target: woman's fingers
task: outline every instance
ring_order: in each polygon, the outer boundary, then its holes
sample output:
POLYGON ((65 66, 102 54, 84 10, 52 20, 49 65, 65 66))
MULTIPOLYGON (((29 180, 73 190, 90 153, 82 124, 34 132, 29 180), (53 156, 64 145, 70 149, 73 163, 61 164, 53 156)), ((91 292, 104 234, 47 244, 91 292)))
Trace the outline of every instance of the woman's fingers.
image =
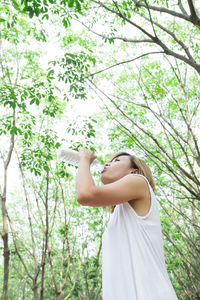
POLYGON ((82 148, 79 149, 79 155, 80 157, 84 157, 88 159, 90 162, 91 164, 93 160, 96 159, 97 156, 91 151, 88 149, 82 147, 82 148))

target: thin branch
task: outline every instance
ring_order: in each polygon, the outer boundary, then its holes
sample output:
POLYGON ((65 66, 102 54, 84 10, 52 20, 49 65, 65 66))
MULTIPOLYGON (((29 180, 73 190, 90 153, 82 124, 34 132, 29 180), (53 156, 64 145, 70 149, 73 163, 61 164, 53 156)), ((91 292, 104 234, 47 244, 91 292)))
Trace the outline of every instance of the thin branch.
MULTIPOLYGON (((13 134, 11 134, 10 140, 10 144, 9 151, 7 157, 6 161, 5 159, 5 165, 4 163, 5 169, 6 171, 10 162, 14 147, 15 139, 15 135, 13 134)), ((14 107, 13 110, 13 117, 12 115, 13 119, 12 126, 14 127, 16 124, 16 112, 14 107)))
MULTIPOLYGON (((160 7, 149 5, 149 9, 152 10, 169 14, 169 15, 177 17, 185 20, 189 22, 191 22, 199 28, 200 28, 200 22, 199 18, 195 18, 195 20, 194 20, 187 14, 179 13, 172 10, 166 8, 160 7)), ((135 0, 135 6, 138 7, 142 7, 147 8, 146 3, 145 5, 142 1, 140 2, 135 0)), ((189 0, 188 0, 189 2, 191 1, 189 0)))
POLYGON ((30 283, 26 278, 27 277, 23 276, 16 266, 13 264, 12 265, 13 267, 18 274, 30 287, 31 289, 32 287, 30 283))
POLYGON ((15 152, 17 156, 18 162, 19 167, 22 178, 24 193, 26 201, 28 214, 29 225, 31 233, 31 237, 33 250, 33 254, 35 265, 35 275, 36 279, 39 273, 39 268, 37 256, 36 251, 36 245, 34 235, 33 226, 31 216, 31 212, 30 205, 28 197, 28 195, 25 184, 25 175, 21 164, 19 158, 18 154, 16 149, 15 148, 15 152))
POLYGON ((154 27, 154 23, 152 17, 151 12, 149 8, 149 6, 146 0, 144 0, 147 6, 147 8, 150 20, 151 26, 152 26, 155 37, 157 37, 157 35, 154 27))
MULTIPOLYGON (((68 259, 67 266, 66 274, 64 280, 62 284, 60 284, 60 290, 63 290, 66 284, 67 279, 69 275, 70 264, 72 259, 72 256, 70 248, 70 243, 68 234, 69 234, 68 228, 69 224, 70 221, 67 222, 66 205, 65 207, 64 196, 64 191, 61 183, 59 179, 59 183, 61 188, 62 197, 62 201, 64 206, 65 220, 65 237, 64 242, 66 242, 67 246, 68 259)), ((64 256, 64 248, 63 250, 63 258, 64 256)), ((61 267, 62 271, 63 269, 63 264, 61 267)), ((61 275, 61 279, 62 281, 62 277, 61 275)))
POLYGON ((77 19, 73 19, 83 25, 83 26, 88 29, 87 30, 93 33, 98 36, 111 41, 118 40, 120 40, 124 42, 131 43, 156 43, 151 39, 144 39, 140 40, 130 39, 123 37, 117 36, 113 37, 102 34, 94 31, 89 27, 79 20, 77 19))
POLYGON ((174 241, 170 236, 167 231, 163 229, 163 232, 164 234, 167 238, 172 244, 175 249, 176 249, 178 254, 183 258, 182 262, 186 268, 186 269, 190 282, 193 283, 193 281, 191 277, 192 273, 191 275, 191 265, 190 261, 188 261, 187 257, 183 254, 181 250, 177 247, 175 242, 174 241))
POLYGON ((194 5, 193 0, 187 0, 190 10, 191 15, 191 19, 195 21, 195 20, 199 19, 198 18, 194 5))
POLYGON ((16 57, 16 61, 17 67, 16 76, 14 86, 15 88, 17 85, 19 74, 19 60, 18 56, 17 45, 15 45, 16 50, 15 48, 15 50, 17 54, 16 57))
MULTIPOLYGON (((196 152, 195 155, 197 154, 197 157, 199 156, 200 158, 200 149, 199 149, 197 141, 192 129, 190 125, 190 122, 187 122, 187 120, 185 116, 184 112, 181 111, 182 115, 183 118, 188 128, 188 131, 191 133, 195 147, 197 153, 196 152)), ((179 81, 180 84, 181 82, 181 86, 183 90, 185 93, 186 98, 187 97, 187 93, 185 91, 185 88, 176 72, 170 61, 167 59, 174 73, 179 81)))
POLYGON ((13 237, 13 240, 16 252, 25 270, 25 271, 29 278, 32 278, 30 279, 34 280, 33 276, 30 274, 26 263, 23 258, 22 255, 21 255, 17 245, 15 234, 14 229, 13 229, 11 221, 9 215, 7 214, 11 230, 11 233, 13 237))
POLYGON ((94 0, 90 0, 93 2, 104 8, 108 11, 116 15, 126 21, 130 24, 136 27, 137 28, 150 38, 154 41, 155 38, 156 40, 156 37, 152 35, 147 31, 143 28, 137 24, 133 22, 129 19, 125 17, 122 13, 118 11, 118 12, 108 7, 103 3, 99 1, 94 0))
POLYGON ((182 47, 189 59, 195 63, 195 62, 187 46, 179 39, 177 37, 174 33, 157 22, 152 20, 151 20, 148 18, 144 16, 143 17, 144 19, 154 24, 168 34, 182 47))
POLYGON ((189 17, 187 13, 182 4, 181 0, 178 0, 178 5, 183 14, 189 17))
POLYGON ((89 76, 85 77, 86 79, 93 76, 105 71, 106 71, 114 67, 124 64, 132 62, 145 56, 153 54, 157 54, 164 53, 163 51, 159 51, 155 52, 151 52, 145 53, 135 58, 127 60, 128 61, 123 61, 115 64, 106 68, 91 74, 89 76))
MULTIPOLYGON (((70 299, 69 298, 71 295, 75 287, 77 280, 78 276, 78 272, 76 272, 74 267, 75 277, 73 284, 73 285, 70 291, 66 297, 65 296, 64 300, 70 299)), ((81 269, 82 262, 80 262, 80 264, 78 268, 78 271, 81 269)))
POLYGON ((44 245, 42 257, 42 263, 41 280, 40 298, 41 300, 43 299, 44 289, 45 288, 44 285, 45 267, 46 263, 46 255, 48 246, 49 234, 49 222, 48 209, 49 191, 49 169, 47 169, 46 178, 46 187, 45 204, 45 227, 44 236, 45 242, 44 240, 44 245))
MULTIPOLYGON (((163 205, 164 204, 160 203, 161 206, 165 212, 170 218, 180 234, 184 240, 186 240, 187 245, 188 245, 192 246, 189 248, 195 250, 196 254, 197 255, 199 251, 198 247, 196 246, 194 241, 193 240, 186 232, 185 227, 183 230, 179 224, 179 222, 173 217, 172 213, 167 210, 163 205)), ((181 211, 177 209, 173 203, 168 199, 167 200, 169 204, 170 202, 170 207, 172 204, 173 208, 174 209, 175 209, 178 214, 178 215, 182 215, 185 224, 186 226, 186 224, 185 220, 187 216, 181 212, 181 211)), ((194 255, 188 248, 188 250, 193 257, 194 255)), ((165 191, 164 193, 166 198, 168 198, 166 194, 165 195, 165 191)), ((196 272, 200 272, 199 270, 196 270, 196 272)), ((189 221, 190 225, 192 225, 194 224, 191 224, 189 221)), ((196 256, 194 257, 196 260, 196 256)), ((189 229, 188 232, 190 233, 189 229)), ((196 266, 193 267, 196 268, 196 266)), ((200 273, 199 274, 200 276, 200 273)))
MULTIPOLYGON (((164 198, 164 202, 166 198, 167 200, 171 207, 172 205, 173 207, 173 208, 178 214, 179 215, 183 217, 183 219, 187 220, 190 226, 194 227, 196 233, 197 232, 199 236, 200 230, 200 226, 192 221, 188 216, 181 211, 180 207, 178 208, 169 199, 169 197, 173 196, 171 194, 169 195, 165 192, 162 189, 163 194, 159 195, 159 196, 164 198)), ((184 200, 188 200, 191 204, 192 201, 186 197, 185 196, 181 197, 175 196, 175 199, 178 199, 182 201, 184 200)), ((197 250, 196 245, 194 245, 197 250)), ((181 191, 177 191, 178 193, 181 191)), ((171 214, 170 217, 171 219, 171 214)))
POLYGON ((54 285, 56 294, 58 294, 58 289, 57 284, 56 277, 54 269, 52 260, 51 249, 48 241, 47 246, 48 254, 50 266, 51 271, 54 285))

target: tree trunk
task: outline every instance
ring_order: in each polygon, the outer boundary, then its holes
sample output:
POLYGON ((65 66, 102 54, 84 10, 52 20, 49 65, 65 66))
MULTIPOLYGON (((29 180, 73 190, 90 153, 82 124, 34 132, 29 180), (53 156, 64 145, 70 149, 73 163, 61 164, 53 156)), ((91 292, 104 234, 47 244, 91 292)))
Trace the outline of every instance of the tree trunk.
POLYGON ((34 284, 34 286, 32 288, 34 294, 34 298, 35 300, 39 300, 38 288, 37 284, 34 284))
POLYGON ((6 214, 5 197, 2 197, 2 207, 3 225, 3 232, 2 236, 4 248, 4 254, 3 252, 4 258, 4 270, 3 289, 3 300, 7 300, 8 298, 8 289, 9 271, 9 266, 10 254, 10 250, 8 244, 8 227, 6 214))

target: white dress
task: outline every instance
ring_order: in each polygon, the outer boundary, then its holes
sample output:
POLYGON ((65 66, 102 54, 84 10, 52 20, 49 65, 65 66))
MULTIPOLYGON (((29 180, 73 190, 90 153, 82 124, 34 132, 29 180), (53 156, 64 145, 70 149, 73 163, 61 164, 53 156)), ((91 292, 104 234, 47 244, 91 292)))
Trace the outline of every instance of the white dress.
POLYGON ((111 217, 102 238, 102 276, 103 300, 176 300, 178 299, 173 288, 166 269, 160 220, 158 209, 158 204, 154 193, 147 179, 141 175, 132 175, 135 176, 142 176, 147 182, 150 190, 151 198, 151 204, 149 212, 146 216, 139 216, 127 201, 116 206, 114 212, 111 217))

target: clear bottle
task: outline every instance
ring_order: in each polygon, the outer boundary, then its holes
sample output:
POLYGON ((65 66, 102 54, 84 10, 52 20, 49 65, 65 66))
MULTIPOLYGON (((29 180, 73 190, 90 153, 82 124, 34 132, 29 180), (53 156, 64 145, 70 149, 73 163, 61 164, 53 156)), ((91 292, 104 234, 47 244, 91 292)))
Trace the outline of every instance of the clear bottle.
MULTIPOLYGON (((69 149, 64 148, 60 148, 57 153, 57 158, 62 161, 67 162, 65 163, 71 164, 75 166, 78 166, 79 162, 79 153, 77 151, 69 149)), ((92 172, 100 172, 102 171, 104 166, 96 159, 95 159, 90 166, 92 172)))

